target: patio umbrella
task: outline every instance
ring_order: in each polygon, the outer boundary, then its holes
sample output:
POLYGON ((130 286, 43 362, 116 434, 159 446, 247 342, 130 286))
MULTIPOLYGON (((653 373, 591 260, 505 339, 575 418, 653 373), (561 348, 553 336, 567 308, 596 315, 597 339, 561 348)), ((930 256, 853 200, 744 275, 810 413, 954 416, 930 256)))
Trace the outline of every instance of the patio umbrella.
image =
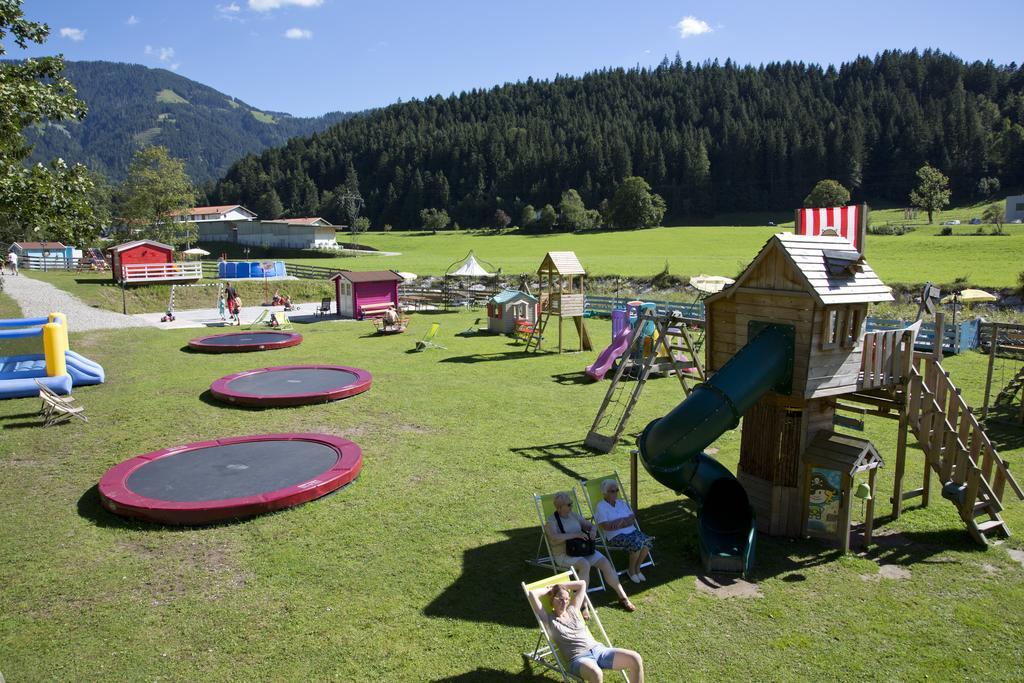
POLYGON ((180 253, 187 255, 192 255, 205 256, 210 255, 210 252, 197 247, 184 250, 180 253))
POLYGON ((960 292, 947 296, 942 299, 942 303, 953 303, 954 301, 967 304, 995 302, 999 298, 985 291, 977 289, 965 289, 960 292))
POLYGON ((690 285, 702 292, 709 294, 719 292, 727 286, 733 284, 735 280, 722 276, 711 276, 702 274, 690 278, 690 285))

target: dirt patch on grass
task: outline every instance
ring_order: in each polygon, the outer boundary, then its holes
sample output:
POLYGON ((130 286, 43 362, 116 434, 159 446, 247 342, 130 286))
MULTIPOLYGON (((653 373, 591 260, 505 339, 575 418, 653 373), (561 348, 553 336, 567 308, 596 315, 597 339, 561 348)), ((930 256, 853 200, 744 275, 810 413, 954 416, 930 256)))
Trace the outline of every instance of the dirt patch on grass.
POLYGON ((698 575, 695 579, 695 585, 698 592, 710 595, 720 599, 733 598, 762 598, 763 594, 756 583, 751 583, 739 578, 724 577, 705 575, 698 575))
POLYGON ((1012 559, 1024 566, 1024 550, 1008 549, 1007 551, 1011 559, 1012 559))
POLYGON ((219 538, 183 537, 166 542, 161 538, 158 545, 132 541, 119 543, 118 549, 125 554, 139 558, 146 564, 148 577, 137 589, 140 598, 152 606, 159 606, 187 596, 199 596, 207 600, 219 600, 228 594, 245 586, 252 578, 252 573, 240 564, 236 544, 219 538))
POLYGON ((996 575, 1000 572, 998 568, 988 563, 982 563, 980 566, 983 572, 989 575, 996 575))
POLYGON ((860 575, 860 578, 865 581, 880 581, 884 579, 891 580, 905 580, 910 579, 912 575, 910 570, 902 566, 890 564, 884 564, 879 567, 878 573, 872 574, 860 575))

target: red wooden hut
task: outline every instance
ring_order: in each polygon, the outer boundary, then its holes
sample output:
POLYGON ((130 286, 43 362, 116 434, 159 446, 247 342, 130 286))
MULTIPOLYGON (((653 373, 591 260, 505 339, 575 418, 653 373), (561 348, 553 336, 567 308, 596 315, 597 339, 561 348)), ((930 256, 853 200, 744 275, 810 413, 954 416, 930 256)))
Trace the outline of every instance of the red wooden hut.
POLYGON ((202 276, 201 263, 173 263, 173 247, 151 240, 135 240, 108 248, 111 255, 112 274, 115 282, 128 284, 166 281, 199 280, 202 276))
POLYGON ((361 319, 381 316, 389 308, 398 306, 398 285, 404 278, 393 270, 382 271, 343 271, 331 277, 335 285, 338 316, 361 319))

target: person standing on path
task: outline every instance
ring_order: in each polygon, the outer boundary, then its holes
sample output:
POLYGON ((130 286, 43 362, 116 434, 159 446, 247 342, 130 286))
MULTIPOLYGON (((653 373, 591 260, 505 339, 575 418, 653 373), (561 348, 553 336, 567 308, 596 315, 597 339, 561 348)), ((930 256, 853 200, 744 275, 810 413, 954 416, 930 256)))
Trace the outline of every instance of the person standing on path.
POLYGON ((11 250, 8 254, 7 261, 12 275, 18 275, 18 254, 11 250))
POLYGON ((229 314, 236 325, 240 325, 240 315, 239 317, 240 299, 233 283, 229 283, 226 288, 225 293, 229 314))

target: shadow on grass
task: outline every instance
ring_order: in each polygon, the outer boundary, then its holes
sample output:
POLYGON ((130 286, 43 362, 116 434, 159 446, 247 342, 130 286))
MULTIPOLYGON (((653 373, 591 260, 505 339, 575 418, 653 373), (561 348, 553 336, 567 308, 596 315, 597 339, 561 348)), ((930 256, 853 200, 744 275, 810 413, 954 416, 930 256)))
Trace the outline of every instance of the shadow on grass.
POLYGON ((433 679, 434 683, 482 683, 523 681, 527 683, 532 682, 549 682, 555 679, 533 673, 525 659, 524 660, 522 672, 514 673, 485 668, 480 668, 463 674, 437 679, 433 679))
POLYGON ((517 454, 535 461, 545 462, 560 472, 574 479, 580 479, 582 475, 562 460, 577 460, 584 457, 590 458, 600 455, 586 446, 582 440, 574 441, 523 447, 511 448, 510 451, 517 454))
POLYGON ((985 430, 997 450, 1005 451, 1018 449, 1024 447, 1024 425, 1017 420, 1020 413, 1020 404, 1016 402, 1009 406, 1000 406, 990 407, 990 415, 985 425, 985 430))
POLYGON ((528 354, 523 349, 491 354, 475 354, 460 356, 448 357, 439 361, 446 363, 467 364, 511 360, 517 360, 540 357, 536 354, 528 354))
MULTIPOLYGON (((44 427, 44 422, 43 418, 38 411, 30 411, 28 412, 7 414, 0 418, 0 430, 29 428, 34 427, 44 427), (16 422, 12 422, 9 420, 19 419, 26 418, 28 421, 16 422)), ((52 425, 56 427, 61 425, 52 425)))
POLYGON ((573 385, 578 385, 594 383, 585 372, 581 371, 576 372, 566 373, 558 373, 551 375, 554 382, 564 386, 573 385))

